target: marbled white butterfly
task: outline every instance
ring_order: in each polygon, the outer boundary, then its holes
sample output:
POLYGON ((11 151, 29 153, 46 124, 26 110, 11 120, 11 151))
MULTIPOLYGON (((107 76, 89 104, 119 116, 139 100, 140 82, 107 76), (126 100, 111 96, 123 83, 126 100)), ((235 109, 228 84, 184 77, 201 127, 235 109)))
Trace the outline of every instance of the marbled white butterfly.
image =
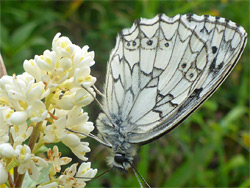
POLYGON ((200 16, 194 14, 178 15, 172 17, 168 17, 161 13, 152 19, 140 19, 136 21, 130 29, 125 29, 117 36, 116 45, 111 53, 107 68, 106 81, 104 89, 104 96, 102 101, 103 111, 99 116, 97 122, 97 128, 99 132, 99 137, 105 145, 112 148, 112 155, 109 161, 110 167, 117 167, 125 170, 132 166, 132 162, 137 150, 138 146, 148 143, 158 138, 171 130, 178 125, 191 114, 205 101, 210 97, 226 78, 235 66, 243 51, 247 41, 247 34, 243 28, 230 20, 223 18, 206 15, 200 16))

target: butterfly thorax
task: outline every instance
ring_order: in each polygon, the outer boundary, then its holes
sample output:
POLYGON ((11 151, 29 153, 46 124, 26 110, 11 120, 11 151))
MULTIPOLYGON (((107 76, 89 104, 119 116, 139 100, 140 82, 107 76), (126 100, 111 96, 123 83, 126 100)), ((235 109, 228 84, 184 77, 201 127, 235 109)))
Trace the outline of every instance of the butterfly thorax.
POLYGON ((121 123, 118 119, 112 118, 112 124, 110 121, 106 116, 105 114, 101 113, 98 118, 97 121, 97 128, 99 133, 98 134, 99 138, 108 143, 112 146, 111 154, 112 155, 108 157, 108 164, 112 167, 116 167, 121 168, 125 170, 129 168, 130 166, 129 162, 131 164, 136 153, 137 148, 135 144, 131 144, 128 140, 127 133, 121 130, 121 123))

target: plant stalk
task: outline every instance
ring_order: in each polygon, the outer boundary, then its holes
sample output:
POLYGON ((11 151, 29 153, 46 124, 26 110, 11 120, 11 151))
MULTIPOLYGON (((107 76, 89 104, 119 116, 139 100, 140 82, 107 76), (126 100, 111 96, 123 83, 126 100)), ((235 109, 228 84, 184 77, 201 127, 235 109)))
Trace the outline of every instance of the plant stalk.
POLYGON ((8 173, 8 179, 10 187, 10 188, 14 188, 15 186, 15 185, 13 181, 12 176, 11 177, 10 173, 8 173))
POLYGON ((2 57, 0 53, 0 78, 5 75, 7 75, 7 73, 2 57))
MULTIPOLYGON (((33 132, 32 133, 28 144, 32 152, 39 135, 40 131, 40 126, 41 126, 43 122, 38 122, 33 130, 33 132)), ((23 185, 22 184, 25 174, 19 174, 16 180, 15 184, 15 188, 19 188, 23 185)))

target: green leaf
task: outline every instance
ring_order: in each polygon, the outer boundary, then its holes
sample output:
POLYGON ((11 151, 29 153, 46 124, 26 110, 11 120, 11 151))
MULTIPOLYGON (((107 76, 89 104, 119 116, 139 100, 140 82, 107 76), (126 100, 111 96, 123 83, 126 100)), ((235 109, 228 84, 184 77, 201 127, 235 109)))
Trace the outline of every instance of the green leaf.
POLYGON ((185 185, 186 182, 193 176, 192 159, 189 159, 178 168, 172 175, 169 180, 163 187, 180 187, 184 185, 185 185))
POLYGON ((48 151, 48 147, 47 147, 44 145, 42 146, 37 150, 36 155, 40 153, 43 153, 48 151))
POLYGON ((16 29, 11 38, 11 41, 12 47, 17 48, 25 42, 31 35, 31 34, 35 29, 35 28, 38 24, 35 22, 32 22, 28 23, 22 26, 17 29, 16 29))
POLYGON ((237 155, 236 155, 231 159, 230 160, 227 164, 228 171, 229 170, 230 170, 234 168, 236 168, 243 165, 247 165, 246 162, 245 157, 244 159, 243 155, 239 154, 237 155))
POLYGON ((203 105, 205 109, 206 108, 211 111, 214 112, 218 109, 218 104, 215 102, 211 100, 206 101, 203 105))
POLYGON ((234 108, 223 118, 223 121, 222 119, 221 124, 223 127, 227 127, 228 125, 232 123, 236 120, 237 120, 244 115, 247 111, 247 109, 243 106, 238 106, 234 108))
POLYGON ((144 145, 141 149, 140 154, 141 158, 140 162, 138 166, 138 169, 142 176, 146 179, 147 179, 146 175, 148 170, 149 156, 148 154, 149 152, 150 145, 144 145))
POLYGON ((245 180, 247 181, 242 182, 239 186, 241 188, 249 188, 250 186, 250 179, 245 180))
POLYGON ((9 38, 9 32, 7 27, 1 23, 0 24, 0 49, 2 50, 4 50, 8 49, 9 43, 8 44, 9 38))
POLYGON ((33 40, 30 40, 29 45, 32 46, 40 46, 47 45, 48 44, 48 40, 42 37, 38 36, 34 38, 31 39, 33 40))

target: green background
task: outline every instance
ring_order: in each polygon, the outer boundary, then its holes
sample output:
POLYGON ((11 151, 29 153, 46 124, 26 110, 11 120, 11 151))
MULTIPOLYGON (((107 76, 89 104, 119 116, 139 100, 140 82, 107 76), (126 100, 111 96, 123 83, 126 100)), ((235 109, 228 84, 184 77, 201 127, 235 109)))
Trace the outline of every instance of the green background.
MULTIPOLYGON (((248 44, 238 64, 225 82, 209 100, 184 122, 172 131, 154 142, 141 147, 134 163, 138 170, 151 186, 164 187, 250 187, 249 172, 249 158, 250 144, 249 121, 249 48, 248 44)), ((194 13, 199 15, 208 14, 215 16, 225 17, 243 26, 249 34, 249 1, 229 1, 225 0, 217 1, 149 1, 142 1, 23 1, 1 1, 0 44, 0 49, 9 74, 19 74, 23 72, 22 64, 25 59, 30 59, 37 55, 42 54, 44 50, 51 49, 51 43, 55 34, 59 32, 68 37, 76 44, 80 46, 89 45, 96 55, 95 59, 96 63, 92 70, 92 75, 97 77, 97 87, 101 88, 104 82, 106 67, 110 51, 114 47, 116 34, 124 28, 130 27, 135 19, 142 17, 151 18, 160 13, 164 13, 171 17, 177 14, 194 13)), ((102 176, 89 182, 87 187, 138 187, 139 185, 132 171, 127 174, 113 170, 102 176)), ((93 168, 98 168, 100 173, 108 169, 105 158, 110 154, 105 147, 89 139, 92 152, 88 154, 93 168)), ((89 111, 90 119, 94 122, 100 110, 94 102, 84 110, 89 111)), ((77 159, 61 144, 60 149, 64 155, 72 155, 76 163, 77 159)))

